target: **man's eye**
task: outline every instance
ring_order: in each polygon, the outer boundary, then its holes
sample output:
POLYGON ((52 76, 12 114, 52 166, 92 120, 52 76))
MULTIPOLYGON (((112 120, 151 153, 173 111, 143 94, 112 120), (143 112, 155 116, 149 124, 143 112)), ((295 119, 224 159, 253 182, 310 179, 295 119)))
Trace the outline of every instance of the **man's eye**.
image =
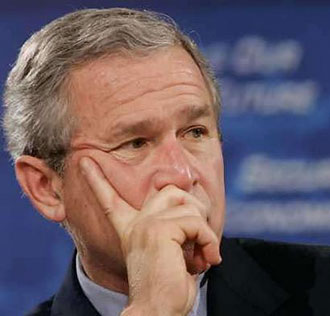
POLYGON ((207 133, 205 128, 201 127, 195 127, 197 128, 193 128, 189 130, 188 130, 187 134, 191 136, 196 139, 202 138, 202 137, 206 135, 206 133, 207 133))
POLYGON ((128 142, 126 145, 131 147, 135 149, 138 149, 142 147, 147 143, 146 139, 142 138, 136 138, 138 139, 134 139, 128 142))

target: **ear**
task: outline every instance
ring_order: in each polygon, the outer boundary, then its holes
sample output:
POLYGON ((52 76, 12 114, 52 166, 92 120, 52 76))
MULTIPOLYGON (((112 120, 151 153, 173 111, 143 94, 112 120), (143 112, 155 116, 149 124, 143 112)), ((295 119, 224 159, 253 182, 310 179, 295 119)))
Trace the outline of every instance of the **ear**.
POLYGON ((17 179, 24 192, 30 199, 35 208, 39 211, 39 213, 51 221, 62 222, 65 218, 65 208, 63 203, 62 184, 62 180, 56 172, 46 165, 46 164, 43 160, 27 155, 19 157, 15 163, 15 170, 17 179))

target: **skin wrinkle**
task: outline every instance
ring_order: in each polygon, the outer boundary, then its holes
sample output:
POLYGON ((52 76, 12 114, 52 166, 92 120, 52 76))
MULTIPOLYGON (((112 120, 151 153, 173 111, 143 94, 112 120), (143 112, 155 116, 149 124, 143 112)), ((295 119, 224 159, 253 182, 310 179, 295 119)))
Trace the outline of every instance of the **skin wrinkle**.
MULTIPOLYGON (((169 85, 165 88, 154 89, 146 92, 139 95, 133 96, 131 98, 127 98, 127 100, 119 100, 115 99, 114 102, 118 102, 118 105, 121 105, 129 103, 134 101, 139 98, 144 98, 148 97, 148 95, 159 91, 158 100, 159 101, 165 100, 168 101, 168 97, 166 91, 168 89, 174 90, 178 88, 176 86, 181 83, 179 83, 174 86, 175 85, 169 85)), ((193 102, 189 101, 189 97, 193 98, 199 95, 195 92, 197 91, 192 91, 188 94, 187 91, 184 93, 184 97, 187 98, 187 104, 191 103, 193 102)), ((199 88, 198 86, 190 84, 188 85, 184 85, 191 88, 199 88)), ((180 97, 181 95, 179 88, 178 91, 173 97, 180 97)), ((126 114, 130 112, 125 112, 124 110, 120 110, 119 109, 118 114, 126 114)), ((105 112, 104 114, 105 116, 109 113, 105 112)), ((180 86, 183 86, 182 82, 180 86)), ((165 111, 165 108, 162 110, 165 111)))
MULTIPOLYGON (((145 96, 150 93, 156 92, 160 90, 166 92, 167 89, 171 89, 173 86, 173 84, 170 84, 163 86, 151 88, 148 84, 148 82, 153 81, 156 79, 160 80, 161 74, 157 76, 151 76, 144 78, 144 80, 135 81, 131 81, 127 82, 127 85, 132 85, 135 83, 136 86, 142 86, 141 82, 143 82, 143 85, 146 86, 146 90, 142 93, 138 95, 127 96, 122 94, 121 95, 121 91, 126 87, 118 88, 111 97, 120 105, 126 103, 128 103, 136 99, 136 98, 145 96), (117 99, 116 96, 118 93, 119 97, 117 99)), ((199 88, 198 86, 191 83, 187 84, 187 83, 184 79, 180 82, 175 83, 178 84, 190 86, 199 88)), ((180 76, 180 73, 177 73, 176 76, 180 76)))

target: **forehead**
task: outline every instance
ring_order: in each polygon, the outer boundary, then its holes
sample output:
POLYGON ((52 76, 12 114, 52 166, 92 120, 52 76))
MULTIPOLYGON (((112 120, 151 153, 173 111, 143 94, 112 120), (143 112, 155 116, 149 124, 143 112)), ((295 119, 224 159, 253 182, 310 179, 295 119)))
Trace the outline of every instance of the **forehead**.
POLYGON ((200 70, 189 54, 183 49, 179 47, 172 47, 157 50, 146 56, 113 55, 100 58, 84 64, 73 70, 70 76, 71 102, 75 115, 83 122, 107 117, 111 111, 113 120, 118 116, 146 110, 148 107, 152 107, 159 103, 168 103, 172 99, 178 98, 187 103, 196 103, 198 98, 211 105, 211 98, 200 70))

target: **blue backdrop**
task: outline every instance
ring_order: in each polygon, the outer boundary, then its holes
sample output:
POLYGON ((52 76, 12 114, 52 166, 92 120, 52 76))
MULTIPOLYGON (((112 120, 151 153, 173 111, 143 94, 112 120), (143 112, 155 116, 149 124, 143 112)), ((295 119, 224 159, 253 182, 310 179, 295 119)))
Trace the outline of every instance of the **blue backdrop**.
MULTIPOLYGON (((191 1, 136 1, 60 1, 15 1, 0 5, 0 82, 2 91, 6 76, 23 42, 43 25, 55 18, 78 8, 122 6, 153 9, 171 15, 195 40, 210 59, 220 81, 223 94, 223 111, 221 119, 221 126, 224 133, 224 147, 228 209, 226 235, 249 236, 280 240, 330 244, 330 60, 330 3, 326 1, 238 1, 201 0, 191 1)), ((41 300, 50 296, 59 285, 72 252, 71 240, 62 229, 40 217, 22 195, 16 181, 6 153, 1 150, 0 181, 1 207, 0 252, 0 315, 20 315, 41 300)))

